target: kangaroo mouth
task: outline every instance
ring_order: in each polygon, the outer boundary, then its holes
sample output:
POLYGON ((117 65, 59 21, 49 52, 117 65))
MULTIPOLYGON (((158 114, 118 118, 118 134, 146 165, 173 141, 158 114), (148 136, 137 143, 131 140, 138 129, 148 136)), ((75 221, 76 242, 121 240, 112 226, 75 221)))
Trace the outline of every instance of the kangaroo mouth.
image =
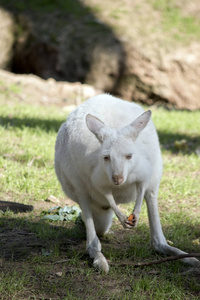
POLYGON ((123 184, 124 180, 125 179, 121 177, 119 178, 114 178, 113 176, 112 180, 114 184, 115 185, 119 186, 119 185, 123 184))
POLYGON ((115 181, 113 180, 114 185, 119 185, 122 184, 117 181, 115 181))

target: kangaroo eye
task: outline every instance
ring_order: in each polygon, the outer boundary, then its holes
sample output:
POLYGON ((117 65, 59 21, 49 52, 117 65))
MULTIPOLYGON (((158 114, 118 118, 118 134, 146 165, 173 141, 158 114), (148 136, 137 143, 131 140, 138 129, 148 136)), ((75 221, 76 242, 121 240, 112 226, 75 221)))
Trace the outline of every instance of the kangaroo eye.
POLYGON ((128 154, 130 155, 126 155, 126 159, 129 160, 132 158, 132 154, 128 154))
POLYGON ((110 156, 108 155, 107 155, 103 157, 105 161, 109 161, 110 160, 110 156))

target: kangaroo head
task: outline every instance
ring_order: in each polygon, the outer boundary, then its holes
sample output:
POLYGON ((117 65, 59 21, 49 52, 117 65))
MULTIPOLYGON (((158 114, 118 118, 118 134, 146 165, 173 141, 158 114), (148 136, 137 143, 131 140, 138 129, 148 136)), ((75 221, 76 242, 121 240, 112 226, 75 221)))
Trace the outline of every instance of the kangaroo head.
POLYGON ((115 185, 120 185, 126 182, 127 177, 130 169, 134 166, 134 142, 137 137, 141 131, 145 128, 150 119, 151 115, 151 111, 147 111, 141 115, 135 120, 130 124, 121 129, 115 129, 105 125, 102 121, 95 117, 89 114, 86 117, 86 123, 90 131, 94 134, 101 144, 101 155, 100 160, 107 175, 110 181, 115 185))

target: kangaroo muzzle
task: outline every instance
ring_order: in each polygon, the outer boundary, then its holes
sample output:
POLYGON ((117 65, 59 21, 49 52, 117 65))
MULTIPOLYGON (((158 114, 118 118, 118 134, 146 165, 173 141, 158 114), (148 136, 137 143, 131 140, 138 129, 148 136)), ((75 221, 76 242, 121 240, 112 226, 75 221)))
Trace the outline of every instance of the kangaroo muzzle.
POLYGON ((118 175, 113 174, 112 177, 113 182, 115 185, 119 185, 123 183, 124 179, 123 175, 121 174, 116 174, 118 175))

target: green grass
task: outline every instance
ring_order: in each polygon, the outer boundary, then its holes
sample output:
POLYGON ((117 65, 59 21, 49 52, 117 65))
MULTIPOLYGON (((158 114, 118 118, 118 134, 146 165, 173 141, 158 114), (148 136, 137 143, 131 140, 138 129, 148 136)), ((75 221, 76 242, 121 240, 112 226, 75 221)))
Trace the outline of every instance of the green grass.
POLYGON ((167 32, 173 36, 177 39, 182 40, 186 39, 187 40, 192 37, 200 37, 200 27, 199 20, 196 18, 192 16, 184 16, 180 8, 178 8, 175 0, 150 0, 150 3, 152 3, 154 9, 158 10, 160 13, 162 17, 162 21, 161 26, 162 26, 164 31, 167 32))
MULTIPOLYGON (((104 254, 110 262, 110 271, 108 275, 101 274, 92 268, 92 263, 85 251, 85 230, 81 224, 62 222, 50 222, 42 220, 40 211, 24 214, 14 214, 10 212, 0 213, 0 232, 1 236, 0 247, 2 253, 0 260, 0 289, 1 299, 95 299, 97 294, 99 299, 187 299, 198 300, 200 295, 200 287, 198 277, 193 274, 188 276, 181 273, 191 268, 177 261, 138 269, 129 266, 129 262, 147 261, 163 257, 156 253, 150 248, 147 210, 144 202, 137 229, 132 232, 125 231, 115 219, 111 232, 102 239, 102 246, 104 254), (127 262, 127 266, 116 266, 115 263, 127 262), (65 263, 54 263, 66 259, 65 263)), ((57 107, 22 104, 9 101, 0 104, 0 199, 36 205, 38 201, 43 201, 51 194, 60 199, 64 197, 55 175, 54 168, 54 148, 57 132, 66 115, 61 108, 57 107)), ((162 146, 164 165, 164 172, 160 190, 159 201, 160 215, 166 237, 176 246, 190 252, 199 252, 199 220, 200 204, 199 175, 200 157, 195 154, 195 148, 199 146, 200 118, 200 111, 192 112, 186 111, 166 110, 162 108, 152 109, 154 121, 159 133, 162 146), (188 147, 183 149, 176 149, 173 142, 183 138, 187 139, 188 147)), ((128 214, 134 205, 130 205, 121 207, 128 214)))
POLYGON ((20 89, 19 85, 15 84, 11 84, 6 87, 5 83, 2 79, 0 82, 0 91, 1 95, 5 96, 6 97, 7 97, 12 94, 19 94, 21 91, 21 87, 20 89))
POLYGON ((54 194, 56 188, 58 191, 58 184, 55 180, 53 167, 54 147, 57 132, 61 123, 64 119, 64 114, 52 108, 48 109, 37 106, 31 107, 27 105, 4 105, 1 107, 0 128, 0 141, 1 145, 0 152, 0 167, 3 172, 0 185, 2 193, 11 193, 16 200, 23 196, 26 201, 41 199, 43 199, 50 194, 54 194))

